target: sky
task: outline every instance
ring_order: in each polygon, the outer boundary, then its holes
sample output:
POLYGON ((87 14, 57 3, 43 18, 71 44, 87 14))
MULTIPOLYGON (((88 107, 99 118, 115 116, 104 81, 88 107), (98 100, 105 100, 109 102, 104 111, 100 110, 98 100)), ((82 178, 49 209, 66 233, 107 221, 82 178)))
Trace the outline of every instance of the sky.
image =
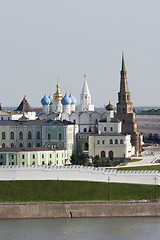
POLYGON ((120 88, 120 77, 122 50, 124 51, 125 62, 127 73, 129 89, 134 106, 160 106, 159 100, 160 82, 160 0, 45 0, 0 0, 0 98, 1 106, 18 106, 25 94, 32 107, 41 107, 41 100, 44 95, 53 95, 56 91, 57 78, 59 81, 62 94, 69 93, 76 97, 78 104, 79 102, 84 80, 84 74, 87 74, 87 80, 92 99, 92 104, 98 107, 106 105, 111 100, 112 104, 116 105, 118 97, 118 92, 120 88))

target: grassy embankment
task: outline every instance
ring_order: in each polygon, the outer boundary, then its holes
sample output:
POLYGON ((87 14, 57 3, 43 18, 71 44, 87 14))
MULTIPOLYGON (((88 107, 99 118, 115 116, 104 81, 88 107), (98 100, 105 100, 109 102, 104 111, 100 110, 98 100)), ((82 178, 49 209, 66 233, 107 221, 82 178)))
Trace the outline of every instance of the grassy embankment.
POLYGON ((127 166, 125 167, 116 168, 116 170, 120 171, 124 171, 122 170, 127 171, 130 170, 128 171, 138 170, 136 171, 141 170, 139 171, 146 170, 151 170, 156 171, 154 170, 160 171, 160 165, 153 165, 149 166, 142 166, 128 167, 127 166))
POLYGON ((109 189, 108 187, 108 183, 87 182, 79 181, 51 181, 44 181, 0 181, 0 203, 9 202, 39 202, 76 201, 106 201, 108 198, 108 188, 109 190, 109 197, 111 201, 117 201, 133 199, 137 200, 144 199, 150 200, 155 198, 155 188, 156 190, 157 199, 160 199, 160 188, 157 186, 143 185, 131 184, 109 183, 109 189))
POLYGON ((119 166, 125 166, 129 163, 137 162, 143 160, 141 159, 134 159, 136 158, 132 159, 129 161, 125 163, 120 164, 119 166))

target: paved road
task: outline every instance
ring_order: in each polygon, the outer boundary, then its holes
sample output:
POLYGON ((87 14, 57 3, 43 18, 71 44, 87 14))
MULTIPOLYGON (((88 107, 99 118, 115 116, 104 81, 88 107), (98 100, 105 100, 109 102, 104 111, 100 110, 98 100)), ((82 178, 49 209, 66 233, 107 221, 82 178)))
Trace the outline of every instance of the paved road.
POLYGON ((160 163, 154 163, 155 158, 156 159, 160 159, 160 146, 154 147, 153 146, 145 148, 145 152, 144 150, 142 157, 134 157, 132 158, 142 159, 142 161, 135 162, 131 162, 126 165, 126 167, 141 166, 156 165, 160 165, 160 163))

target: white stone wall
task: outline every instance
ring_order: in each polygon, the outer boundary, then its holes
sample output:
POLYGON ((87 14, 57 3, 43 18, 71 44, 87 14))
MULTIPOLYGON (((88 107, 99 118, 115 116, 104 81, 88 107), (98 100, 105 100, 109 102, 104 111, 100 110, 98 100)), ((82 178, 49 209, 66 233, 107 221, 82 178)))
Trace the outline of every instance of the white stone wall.
POLYGON ((51 167, 45 166, 0 166, 0 180, 58 180, 56 179, 63 180, 88 181, 105 182, 125 183, 138 184, 160 185, 160 172, 156 171, 125 171, 107 170, 103 168, 98 168, 78 166, 49 166, 51 167))

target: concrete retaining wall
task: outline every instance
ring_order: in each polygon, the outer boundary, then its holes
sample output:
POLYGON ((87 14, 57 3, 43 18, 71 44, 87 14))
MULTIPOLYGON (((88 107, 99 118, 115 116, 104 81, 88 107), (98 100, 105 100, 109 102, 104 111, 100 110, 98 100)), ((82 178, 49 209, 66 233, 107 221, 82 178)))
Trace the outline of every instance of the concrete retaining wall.
POLYGON ((117 171, 111 169, 107 170, 104 168, 85 167, 81 166, 50 166, 52 167, 44 166, 0 166, 0 180, 58 180, 56 179, 62 180, 85 181, 108 182, 108 179, 110 182, 125 183, 145 184, 156 185, 160 185, 160 172, 156 171, 117 171))
POLYGON ((26 205, 20 204, 22 205, 0 205, 0 219, 18 219, 49 218, 71 218, 71 215, 73 218, 90 217, 146 217, 160 217, 160 204, 158 203, 101 203, 93 203, 79 204, 75 203, 75 204, 33 204, 26 205))

